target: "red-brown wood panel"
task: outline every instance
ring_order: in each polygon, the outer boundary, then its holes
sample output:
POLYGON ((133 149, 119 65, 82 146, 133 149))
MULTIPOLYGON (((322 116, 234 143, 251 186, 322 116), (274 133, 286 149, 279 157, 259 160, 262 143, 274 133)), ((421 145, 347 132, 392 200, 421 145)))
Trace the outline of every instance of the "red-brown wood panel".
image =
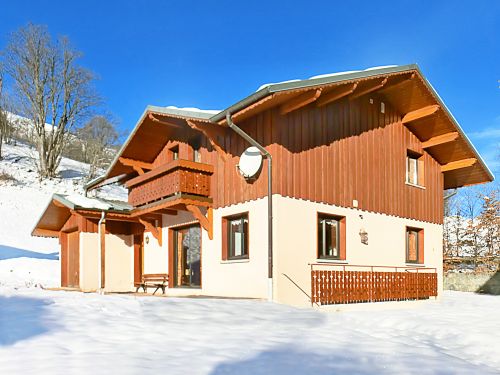
MULTIPOLYGON (((442 208, 443 179, 439 164, 422 148, 419 139, 401 123, 400 115, 385 101, 385 113, 381 113, 381 99, 375 96, 362 97, 355 100, 344 99, 319 108, 312 104, 282 116, 277 109, 272 109, 237 124, 269 149, 273 155, 273 192, 285 196, 348 207, 352 207, 352 200, 357 199, 360 209, 431 222, 441 223, 443 215, 442 208), (425 179, 425 190, 405 184, 405 159, 408 148, 424 155, 425 179)), ((212 177, 211 194, 216 208, 267 196, 267 180, 266 161, 256 180, 247 182, 240 175, 236 167, 241 154, 248 145, 235 132, 227 132, 223 142, 229 156, 225 163, 215 151, 210 149, 205 141, 201 150, 203 161, 213 163, 215 171, 212 177)))
MULTIPOLYGON (((272 108, 238 123, 240 127, 266 147, 273 154, 273 193, 285 196, 347 207, 351 207, 356 199, 360 209, 441 224, 443 216, 442 200, 443 178, 439 164, 423 149, 417 137, 401 123, 401 117, 384 98, 374 94, 364 96, 354 100, 347 97, 319 108, 313 103, 282 116, 277 108, 272 108), (425 177, 425 190, 405 184, 405 161, 407 149, 423 154, 425 177), (385 105, 385 112, 381 113, 381 100, 385 105)), ((204 135, 200 143, 201 162, 214 165, 214 173, 211 177, 210 192, 215 208, 265 197, 267 193, 267 160, 255 180, 247 181, 238 172, 237 166, 241 153, 249 146, 236 132, 226 132, 223 138, 218 139, 226 153, 226 161, 212 147, 204 135)), ((189 144, 190 140, 180 136, 170 138, 154 161, 155 166, 168 162, 170 146, 179 144, 180 158, 189 158, 192 148, 189 144)), ((86 230, 95 230, 94 226, 87 223, 86 230)))
POLYGON ((61 268, 61 287, 67 287, 68 285, 68 250, 67 237, 67 233, 61 232, 59 241, 61 246, 61 254, 60 252, 61 260, 60 258, 61 262, 60 264, 61 268))
POLYGON ((68 267, 67 282, 68 287, 79 288, 79 232, 75 231, 67 234, 67 263, 68 267))

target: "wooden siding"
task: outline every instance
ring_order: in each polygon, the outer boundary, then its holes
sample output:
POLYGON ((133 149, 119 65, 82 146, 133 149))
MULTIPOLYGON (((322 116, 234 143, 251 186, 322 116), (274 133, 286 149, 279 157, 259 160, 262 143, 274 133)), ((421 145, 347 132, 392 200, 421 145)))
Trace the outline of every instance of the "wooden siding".
MULTIPOLYGON (((385 101, 385 113, 380 112, 380 98, 374 94, 354 100, 344 99, 319 108, 312 104, 282 117, 277 108, 267 110, 241 123, 237 124, 268 149, 273 156, 273 194, 347 207, 352 207, 353 200, 357 200, 360 209, 429 222, 443 223, 443 176, 438 163, 422 148, 421 143, 401 122, 401 116, 385 101), (405 184, 406 167, 405 163, 407 149, 422 154, 425 170, 425 189, 405 184)), ((267 160, 263 164, 262 170, 255 181, 246 182, 237 171, 239 156, 249 145, 234 132, 227 132, 224 140, 224 147, 229 156, 226 162, 210 146, 207 139, 202 140, 201 157, 203 163, 212 164, 215 171, 212 177, 211 192, 215 208, 265 197, 267 193, 267 160)))
POLYGON ((67 287, 68 285, 68 252, 67 233, 60 232, 59 242, 61 247, 60 256, 61 278, 61 287, 67 287))

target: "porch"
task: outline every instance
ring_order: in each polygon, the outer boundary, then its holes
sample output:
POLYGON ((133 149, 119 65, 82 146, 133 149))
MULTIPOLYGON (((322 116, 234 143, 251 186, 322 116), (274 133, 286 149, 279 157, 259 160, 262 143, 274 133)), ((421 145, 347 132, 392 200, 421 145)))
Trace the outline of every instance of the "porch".
POLYGON ((311 279, 311 305, 327 305, 395 301, 404 301, 428 299, 432 296, 437 297, 438 293, 437 268, 361 265, 354 265, 319 263, 311 263, 310 267, 311 279))

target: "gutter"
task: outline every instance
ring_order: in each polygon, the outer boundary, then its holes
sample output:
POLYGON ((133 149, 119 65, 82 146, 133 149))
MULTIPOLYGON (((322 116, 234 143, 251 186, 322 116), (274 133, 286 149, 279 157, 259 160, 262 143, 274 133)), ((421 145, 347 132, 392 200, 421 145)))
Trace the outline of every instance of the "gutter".
POLYGON ((268 298, 271 302, 273 299, 273 218, 272 195, 272 156, 264 147, 244 131, 232 122, 231 113, 227 111, 226 116, 227 123, 229 127, 249 143, 258 149, 264 157, 268 159, 268 195, 267 193, 268 201, 268 298))

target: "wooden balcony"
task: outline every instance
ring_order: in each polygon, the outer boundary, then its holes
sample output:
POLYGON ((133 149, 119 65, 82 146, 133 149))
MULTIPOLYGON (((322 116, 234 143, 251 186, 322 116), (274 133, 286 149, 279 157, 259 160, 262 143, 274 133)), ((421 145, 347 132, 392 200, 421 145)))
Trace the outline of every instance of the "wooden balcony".
POLYGON ((320 267, 324 268, 325 264, 311 264, 311 304, 323 305, 390 301, 419 300, 437 296, 437 273, 435 268, 411 267, 369 266, 345 265, 335 265, 341 269, 313 269, 320 267), (352 270, 346 270, 347 266, 352 270))
POLYGON ((138 207, 166 198, 176 195, 185 194, 206 198, 210 197, 210 182, 213 171, 213 166, 206 164, 186 160, 178 159, 147 172, 128 181, 125 185, 129 190, 128 201, 133 207, 138 207))

